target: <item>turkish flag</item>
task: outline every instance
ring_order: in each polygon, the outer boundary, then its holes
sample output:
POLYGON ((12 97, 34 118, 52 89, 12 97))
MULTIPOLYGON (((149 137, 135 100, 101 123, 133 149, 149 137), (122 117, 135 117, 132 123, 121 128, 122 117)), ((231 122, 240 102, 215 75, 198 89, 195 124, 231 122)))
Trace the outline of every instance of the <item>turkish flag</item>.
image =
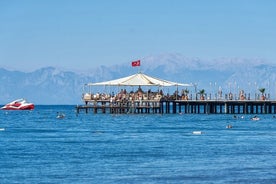
POLYGON ((133 61, 132 63, 132 67, 140 66, 140 60, 136 60, 138 61, 133 61))

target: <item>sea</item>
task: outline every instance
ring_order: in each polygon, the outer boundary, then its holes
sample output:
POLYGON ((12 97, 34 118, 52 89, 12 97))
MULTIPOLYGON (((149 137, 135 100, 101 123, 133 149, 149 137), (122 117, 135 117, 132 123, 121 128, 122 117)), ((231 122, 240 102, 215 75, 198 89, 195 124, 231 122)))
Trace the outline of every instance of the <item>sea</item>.
POLYGON ((84 113, 85 112, 76 113, 75 105, 41 105, 30 111, 0 111, 0 183, 64 183, 68 184, 89 183, 140 183, 189 183, 193 184, 200 183, 276 183, 276 119, 272 114, 257 115, 261 120, 252 122, 251 118, 255 115, 229 114, 125 114, 120 115, 84 113), (58 119, 57 113, 63 113, 66 117, 58 119), (229 124, 233 128, 226 128, 229 124))

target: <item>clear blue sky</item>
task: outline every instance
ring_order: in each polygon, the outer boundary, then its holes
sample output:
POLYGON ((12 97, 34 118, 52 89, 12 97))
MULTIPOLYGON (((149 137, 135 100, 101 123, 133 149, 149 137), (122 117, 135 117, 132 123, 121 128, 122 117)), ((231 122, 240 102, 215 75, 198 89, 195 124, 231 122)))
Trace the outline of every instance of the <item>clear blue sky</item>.
POLYGON ((128 62, 151 55, 157 55, 163 53, 179 53, 189 57, 211 58, 225 57, 263 58, 271 62, 276 62, 276 0, 170 0, 51 0, 0 0, 0 67, 29 71, 46 66, 56 66, 71 69, 82 70, 96 66, 128 62))

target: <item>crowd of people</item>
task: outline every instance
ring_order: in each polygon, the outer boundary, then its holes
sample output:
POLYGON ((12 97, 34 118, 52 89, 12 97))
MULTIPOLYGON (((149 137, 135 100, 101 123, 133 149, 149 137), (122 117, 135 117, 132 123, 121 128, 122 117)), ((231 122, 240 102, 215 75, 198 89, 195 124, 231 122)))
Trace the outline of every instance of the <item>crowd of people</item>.
POLYGON ((134 91, 127 92, 127 90, 122 88, 120 92, 116 94, 113 91, 111 94, 103 93, 94 93, 96 94, 90 93, 92 94, 88 93, 83 94, 83 99, 84 101, 88 100, 103 101, 108 101, 112 102, 119 101, 127 101, 146 100, 154 100, 159 101, 163 96, 163 91, 161 90, 154 92, 150 90, 149 90, 145 92, 139 87, 137 91, 134 92, 134 91))
MULTIPOLYGON (((210 95, 212 94, 203 93, 189 94, 189 90, 188 89, 184 89, 179 92, 180 91, 175 91, 172 95, 168 94, 170 93, 164 94, 162 90, 152 91, 150 89, 146 91, 143 91, 140 86, 136 91, 132 91, 128 92, 127 91, 126 89, 122 89, 117 93, 111 92, 113 93, 84 93, 82 99, 85 101, 108 101, 112 102, 121 101, 135 101, 140 100, 159 101, 163 99, 164 100, 213 100, 211 99, 220 100, 249 100, 251 99, 250 94, 246 94, 242 89, 237 96, 230 92, 228 93, 223 97, 222 91, 220 91, 212 96, 210 95)), ((254 99, 263 100, 265 100, 269 98, 269 94, 268 96, 263 94, 262 95, 256 94, 255 95, 254 99)))

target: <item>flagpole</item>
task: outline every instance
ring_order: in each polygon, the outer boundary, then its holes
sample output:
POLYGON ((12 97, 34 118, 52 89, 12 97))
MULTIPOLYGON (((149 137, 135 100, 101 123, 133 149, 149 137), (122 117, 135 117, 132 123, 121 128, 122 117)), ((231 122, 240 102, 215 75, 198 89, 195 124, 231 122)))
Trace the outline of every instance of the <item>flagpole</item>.
POLYGON ((141 62, 142 61, 138 60, 139 65, 138 63, 138 70, 140 74, 141 72, 141 62))

